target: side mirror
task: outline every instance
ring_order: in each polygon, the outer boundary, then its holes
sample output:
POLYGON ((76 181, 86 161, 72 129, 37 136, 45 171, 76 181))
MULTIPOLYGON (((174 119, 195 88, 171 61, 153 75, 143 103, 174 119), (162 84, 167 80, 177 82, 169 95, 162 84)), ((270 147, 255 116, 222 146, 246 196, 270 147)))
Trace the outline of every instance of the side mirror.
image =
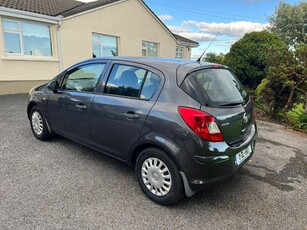
POLYGON ((59 85, 58 81, 53 81, 49 83, 48 88, 49 89, 53 91, 54 92, 56 92, 58 90, 59 86, 59 85))

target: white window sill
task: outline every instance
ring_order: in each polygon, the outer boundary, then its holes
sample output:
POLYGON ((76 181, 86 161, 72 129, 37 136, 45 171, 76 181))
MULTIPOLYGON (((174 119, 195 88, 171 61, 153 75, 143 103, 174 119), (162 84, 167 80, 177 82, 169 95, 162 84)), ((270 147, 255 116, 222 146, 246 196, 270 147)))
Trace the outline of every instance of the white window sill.
POLYGON ((2 60, 11 61, 24 61, 41 62, 59 62, 59 60, 55 58, 51 57, 39 57, 23 56, 4 56, 3 55, 2 60))

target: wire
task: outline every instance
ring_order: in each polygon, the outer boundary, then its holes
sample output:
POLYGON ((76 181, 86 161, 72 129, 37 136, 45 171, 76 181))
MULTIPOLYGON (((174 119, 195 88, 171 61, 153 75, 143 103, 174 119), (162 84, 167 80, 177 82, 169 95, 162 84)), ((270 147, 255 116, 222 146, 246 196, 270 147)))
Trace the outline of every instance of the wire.
POLYGON ((243 15, 231 14, 222 12, 210 11, 205 10, 201 10, 194 8, 189 8, 173 5, 162 3, 158 3, 150 1, 145 1, 148 3, 162 6, 168 8, 170 8, 187 12, 194 13, 195 13, 212 17, 216 17, 229 19, 236 20, 241 20, 243 19, 242 18, 257 19, 266 20, 266 18, 255 17, 243 15), (238 17, 240 18, 237 18, 221 16, 222 15, 226 15, 238 17), (218 15, 213 15, 216 14, 218 15), (208 14, 209 13, 211 14, 208 14))

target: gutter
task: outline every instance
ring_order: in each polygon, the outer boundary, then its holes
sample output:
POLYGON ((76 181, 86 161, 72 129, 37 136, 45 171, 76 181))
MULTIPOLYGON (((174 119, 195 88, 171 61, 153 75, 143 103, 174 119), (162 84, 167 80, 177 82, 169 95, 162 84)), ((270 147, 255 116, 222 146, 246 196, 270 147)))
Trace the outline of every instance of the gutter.
POLYGON ((178 45, 187 46, 188 47, 195 48, 199 47, 199 44, 190 43, 186 42, 184 42, 177 40, 178 45))
POLYGON ((17 18, 30 20, 42 22, 52 24, 59 24, 59 21, 62 20, 62 16, 56 16, 58 17, 44 15, 36 13, 34 13, 26 11, 18 10, 10 8, 4 7, 0 7, 0 15, 2 16, 13 17, 17 18))
POLYGON ((38 22, 41 22, 53 25, 57 25, 56 33, 57 35, 57 47, 59 63, 59 68, 60 72, 61 72, 63 68, 62 55, 60 36, 60 32, 61 22, 63 20, 63 16, 60 15, 55 17, 31 12, 20 10, 4 7, 0 7, 0 16, 12 17, 14 18, 30 20, 38 22))

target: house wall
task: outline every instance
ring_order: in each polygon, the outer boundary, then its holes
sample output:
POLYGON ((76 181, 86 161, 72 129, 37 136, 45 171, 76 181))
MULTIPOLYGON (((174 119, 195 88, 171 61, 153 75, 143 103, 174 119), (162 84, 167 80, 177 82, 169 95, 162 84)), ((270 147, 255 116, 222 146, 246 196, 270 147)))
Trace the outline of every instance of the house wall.
MULTIPOLYGON (((0 94, 25 93, 35 86, 51 79, 61 71, 78 62, 92 57, 92 33, 116 36, 118 37, 118 54, 121 56, 142 56, 142 40, 146 41, 158 43, 158 56, 162 57, 175 58, 177 42, 173 37, 142 3, 137 0, 127 0, 119 3, 110 5, 93 10, 89 12, 65 18, 62 20, 60 28, 60 41, 61 51, 58 55, 58 48, 57 25, 50 25, 53 57, 49 58, 14 56, 5 54, 3 40, 2 22, 0 16, 0 94)), ((192 51, 185 48, 184 57, 189 59, 192 51)))
POLYGON ((174 58, 176 53, 176 48, 177 42, 169 33, 138 0, 130 0, 109 6, 105 7, 95 11, 63 20, 61 28, 62 59, 64 68, 66 68, 79 61, 85 59, 92 57, 92 32, 107 35, 117 36, 119 44, 119 56, 142 56, 142 40, 158 43, 158 57, 165 57, 174 58))
POLYGON ((34 86, 41 83, 45 82, 55 76, 59 71, 59 65, 57 47, 56 30, 56 26, 51 26, 50 29, 52 44, 52 51, 55 57, 49 58, 31 57, 27 57, 15 55, 6 55, 4 49, 3 35, 2 26, 2 19, 0 16, 0 94, 5 94, 27 92, 34 86))

